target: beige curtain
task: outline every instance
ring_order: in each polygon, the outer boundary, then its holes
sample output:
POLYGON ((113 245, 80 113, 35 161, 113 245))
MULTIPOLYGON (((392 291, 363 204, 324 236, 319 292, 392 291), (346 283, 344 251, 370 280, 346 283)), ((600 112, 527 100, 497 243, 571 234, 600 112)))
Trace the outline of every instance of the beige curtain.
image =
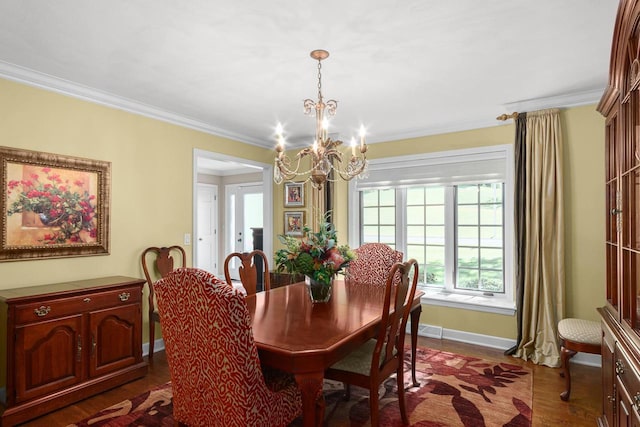
POLYGON ((557 109, 527 112, 523 167, 525 192, 523 210, 515 214, 524 216, 522 263, 522 325, 521 338, 514 356, 552 367, 560 366, 560 352, 557 336, 557 322, 564 317, 564 229, 563 206, 562 137, 559 113, 557 109))

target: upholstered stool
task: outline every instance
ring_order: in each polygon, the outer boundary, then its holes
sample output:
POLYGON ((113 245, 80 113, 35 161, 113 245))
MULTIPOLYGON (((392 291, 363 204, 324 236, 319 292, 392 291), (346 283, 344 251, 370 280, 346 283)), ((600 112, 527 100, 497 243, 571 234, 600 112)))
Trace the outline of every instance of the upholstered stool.
POLYGON ((566 382, 566 390, 562 392, 560 396, 563 401, 567 401, 570 396, 571 388, 570 365, 570 359, 578 352, 582 352, 596 354, 601 354, 602 333, 601 326, 599 322, 573 318, 568 318, 561 320, 558 324, 558 331, 561 342, 561 360, 563 370, 560 375, 564 377, 566 382))

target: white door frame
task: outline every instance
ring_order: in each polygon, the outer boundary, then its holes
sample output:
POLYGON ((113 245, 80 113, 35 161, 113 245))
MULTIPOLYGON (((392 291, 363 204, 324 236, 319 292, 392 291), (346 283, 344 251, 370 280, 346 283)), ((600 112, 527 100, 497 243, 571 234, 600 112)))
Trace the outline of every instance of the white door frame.
MULTIPOLYGON (((193 216, 192 222, 193 226, 193 235, 197 237, 197 199, 198 169, 197 171, 198 158, 205 158, 222 161, 229 161, 253 166, 262 168, 263 182, 263 250, 267 255, 268 259, 272 260, 273 250, 273 210, 272 206, 273 198, 273 165, 246 159, 194 148, 192 167, 193 173, 192 182, 193 194, 192 198, 193 206, 192 208, 193 216)), ((197 259, 197 245, 193 245, 193 260, 197 259)), ((218 236, 220 236, 220 227, 218 227, 218 236)))
MULTIPOLYGON (((244 206, 243 202, 239 202, 239 197, 245 192, 245 188, 250 187, 258 187, 263 188, 262 182, 245 182, 247 183, 230 184, 224 185, 223 189, 225 196, 224 204, 225 210, 226 226, 224 236, 224 250, 226 254, 237 252, 245 252, 244 246, 247 240, 253 237, 249 235, 242 235, 242 250, 237 247, 238 216, 244 214, 244 212, 240 213, 237 208, 239 204, 244 206), (235 225, 233 231, 230 227, 231 212, 234 212, 233 224, 235 225), (235 202, 232 208, 230 201, 232 193, 235 197, 235 202)), ((229 265, 230 275, 234 279, 239 278, 238 269, 240 264, 237 258, 229 265)), ((246 251, 249 252, 254 249, 247 249, 246 251)), ((263 225, 263 234, 264 232, 264 223, 263 225)), ((244 223, 242 228, 244 229, 244 223)))
MULTIPOLYGON (((211 266, 208 270, 218 275, 221 270, 219 264, 219 258, 218 254, 219 250, 219 235, 217 231, 219 223, 218 186, 219 185, 204 183, 196 183, 197 192, 196 193, 196 208, 199 212, 198 199, 197 197, 200 191, 209 191, 213 193, 212 208, 212 218, 213 222, 212 227, 212 236, 210 244, 211 248, 212 259, 210 262, 211 266)), ((194 239, 192 239, 194 248, 199 247, 200 235, 194 234, 194 239)), ((201 268, 201 264, 198 262, 198 258, 194 256, 193 265, 201 268)), ((198 251, 194 249, 194 255, 198 251)), ((195 228, 197 229, 197 224, 195 228)))

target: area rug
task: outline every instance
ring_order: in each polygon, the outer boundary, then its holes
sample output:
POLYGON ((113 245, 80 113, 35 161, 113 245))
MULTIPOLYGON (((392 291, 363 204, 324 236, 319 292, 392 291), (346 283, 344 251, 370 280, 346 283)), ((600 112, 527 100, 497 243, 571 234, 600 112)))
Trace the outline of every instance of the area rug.
MULTIPOLYGON (((410 426, 440 427, 453 426, 477 427, 488 426, 531 427, 532 408, 532 374, 529 369, 515 365, 419 347, 417 354, 417 379, 421 386, 409 388, 405 394, 410 426)), ((171 384, 167 383, 138 396, 115 405, 68 427, 78 427, 173 426, 171 384)), ((325 419, 328 426, 363 427, 369 425, 369 404, 367 391, 352 386, 351 399, 345 402, 341 383, 326 381, 324 388, 326 404, 325 419)), ((380 426, 401 426, 395 378, 391 377, 380 388, 380 426)), ((410 384, 410 357, 408 354, 405 363, 405 384, 410 384)), ((290 426, 302 426, 301 419, 297 419, 290 426)))

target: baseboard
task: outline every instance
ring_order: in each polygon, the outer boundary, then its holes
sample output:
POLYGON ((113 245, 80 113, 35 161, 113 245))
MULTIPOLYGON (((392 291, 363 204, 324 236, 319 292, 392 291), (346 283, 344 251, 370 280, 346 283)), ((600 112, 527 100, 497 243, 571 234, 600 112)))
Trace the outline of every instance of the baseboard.
MULTIPOLYGON (((154 341, 154 353, 157 352, 164 350, 165 348, 163 339, 158 339, 154 341)), ((143 357, 144 356, 148 356, 149 352, 149 344, 145 342, 142 346, 143 357)))
MULTIPOLYGON (((456 330, 443 328, 439 326, 424 324, 420 323, 418 329, 418 335, 431 338, 455 341, 486 347, 502 350, 506 350, 516 345, 516 340, 456 330)), ((597 367, 601 367, 601 355, 583 353, 577 353, 570 362, 579 364, 597 367)), ((409 332, 409 323, 407 326, 407 332, 409 332)))

